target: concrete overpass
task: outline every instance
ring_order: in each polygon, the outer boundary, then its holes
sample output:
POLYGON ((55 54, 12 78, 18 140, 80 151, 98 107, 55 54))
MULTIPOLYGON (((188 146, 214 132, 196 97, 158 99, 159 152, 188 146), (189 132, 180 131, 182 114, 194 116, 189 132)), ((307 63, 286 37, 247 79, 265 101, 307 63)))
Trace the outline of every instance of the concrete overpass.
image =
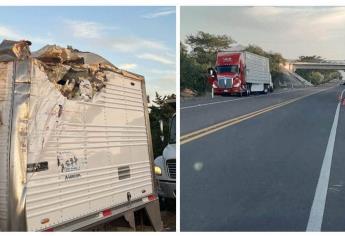
POLYGON ((345 61, 341 60, 343 61, 330 60, 332 61, 318 62, 306 62, 292 61, 288 61, 285 65, 284 67, 288 70, 295 73, 296 69, 314 69, 333 70, 345 70, 345 61))
POLYGON ((338 60, 330 60, 323 62, 301 62, 294 60, 289 60, 284 64, 286 65, 281 65, 285 70, 286 72, 301 82, 306 86, 313 86, 310 82, 306 80, 299 75, 295 73, 296 69, 313 69, 334 70, 338 70, 340 71, 345 70, 345 62, 343 59, 342 61, 338 60))

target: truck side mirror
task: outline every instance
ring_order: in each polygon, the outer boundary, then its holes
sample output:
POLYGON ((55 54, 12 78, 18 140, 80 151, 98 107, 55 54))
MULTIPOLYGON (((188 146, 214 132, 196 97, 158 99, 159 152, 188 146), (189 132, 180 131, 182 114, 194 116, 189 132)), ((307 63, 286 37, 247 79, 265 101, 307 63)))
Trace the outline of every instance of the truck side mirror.
POLYGON ((213 77, 216 77, 217 74, 214 68, 208 68, 208 74, 213 77))
POLYGON ((160 136, 162 142, 164 142, 164 124, 163 120, 159 120, 160 128, 161 135, 160 136))

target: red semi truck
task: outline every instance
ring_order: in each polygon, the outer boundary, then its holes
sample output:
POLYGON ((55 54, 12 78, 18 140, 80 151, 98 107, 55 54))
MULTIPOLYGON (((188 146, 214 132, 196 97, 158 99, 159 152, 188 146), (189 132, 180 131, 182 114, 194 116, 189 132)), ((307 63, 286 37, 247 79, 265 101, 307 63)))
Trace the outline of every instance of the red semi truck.
POLYGON ((216 67, 208 69, 209 74, 208 81, 212 86, 214 94, 219 95, 228 94, 249 95, 253 92, 258 92, 267 93, 273 91, 273 84, 271 78, 269 66, 269 59, 259 55, 244 51, 239 52, 227 51, 221 51, 217 53, 216 67))

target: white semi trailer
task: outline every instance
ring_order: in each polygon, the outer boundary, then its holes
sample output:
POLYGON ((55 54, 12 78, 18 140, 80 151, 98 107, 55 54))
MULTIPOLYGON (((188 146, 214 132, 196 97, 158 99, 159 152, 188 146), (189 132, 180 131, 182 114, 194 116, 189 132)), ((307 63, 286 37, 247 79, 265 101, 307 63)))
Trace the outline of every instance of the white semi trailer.
MULTIPOLYGON (((145 208, 154 230, 161 230, 162 226, 153 169, 153 159, 151 137, 144 77, 120 70, 110 65, 104 65, 104 87, 98 91, 90 92, 77 91, 76 98, 70 99, 61 92, 65 89, 62 82, 52 83, 49 79, 46 71, 42 66, 42 62, 28 54, 20 55, 26 47, 24 42, 8 42, 0 46, 0 231, 68 231, 81 230, 117 217, 124 216, 131 226, 135 227, 134 211, 145 208)), ((99 57, 93 54, 89 54, 95 61, 95 67, 99 68, 106 60, 98 61, 99 57)), ((91 65, 84 63, 80 68, 92 69, 91 65)), ((86 54, 79 53, 83 59, 87 60, 86 54)), ((66 68, 73 68, 73 63, 66 68)), ((86 86, 84 90, 91 87, 86 86)))

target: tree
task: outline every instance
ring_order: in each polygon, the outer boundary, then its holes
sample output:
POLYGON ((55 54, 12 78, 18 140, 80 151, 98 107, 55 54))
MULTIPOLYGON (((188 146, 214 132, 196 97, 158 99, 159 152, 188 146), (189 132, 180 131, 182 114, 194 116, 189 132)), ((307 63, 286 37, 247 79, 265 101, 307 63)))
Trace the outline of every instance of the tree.
POLYGON ((300 56, 298 60, 298 61, 303 62, 322 62, 325 60, 322 57, 315 55, 311 56, 300 56))
POLYGON ((324 78, 324 77, 321 73, 316 71, 312 71, 308 77, 308 79, 312 84, 317 85, 321 84, 323 82, 324 78))
POLYGON ((153 105, 149 106, 150 111, 149 115, 150 119, 151 135, 152 136, 153 148, 154 158, 162 154, 164 147, 168 144, 169 138, 170 129, 169 124, 170 126, 170 120, 176 111, 176 102, 171 102, 171 100, 176 100, 176 95, 174 94, 163 96, 159 95, 156 91, 155 98, 153 101, 153 105), (162 143, 161 137, 160 124, 160 120, 162 120, 164 124, 164 140, 162 143))
POLYGON ((217 51, 224 49, 229 48, 231 44, 236 42, 230 37, 226 35, 214 35, 201 31, 200 31, 195 35, 188 35, 185 43, 191 47, 191 55, 196 61, 198 63, 207 67, 213 66, 215 64, 216 56, 217 51))
POLYGON ((209 67, 213 67, 215 63, 216 59, 216 55, 217 51, 224 49, 229 48, 231 44, 235 42, 232 38, 226 35, 214 35, 204 32, 200 31, 195 35, 188 35, 186 41, 186 45, 180 43, 181 47, 180 54, 180 71, 181 89, 189 88, 195 91, 199 94, 202 94, 206 92, 206 90, 210 90, 210 87, 207 82, 207 78, 206 74, 209 67), (189 51, 187 47, 190 49, 189 51))
POLYGON ((206 83, 205 72, 207 69, 202 65, 196 62, 196 60, 190 56, 187 52, 185 45, 184 46, 181 42, 180 57, 180 85, 181 89, 188 88, 190 88, 200 93, 204 92, 206 88, 206 83))

